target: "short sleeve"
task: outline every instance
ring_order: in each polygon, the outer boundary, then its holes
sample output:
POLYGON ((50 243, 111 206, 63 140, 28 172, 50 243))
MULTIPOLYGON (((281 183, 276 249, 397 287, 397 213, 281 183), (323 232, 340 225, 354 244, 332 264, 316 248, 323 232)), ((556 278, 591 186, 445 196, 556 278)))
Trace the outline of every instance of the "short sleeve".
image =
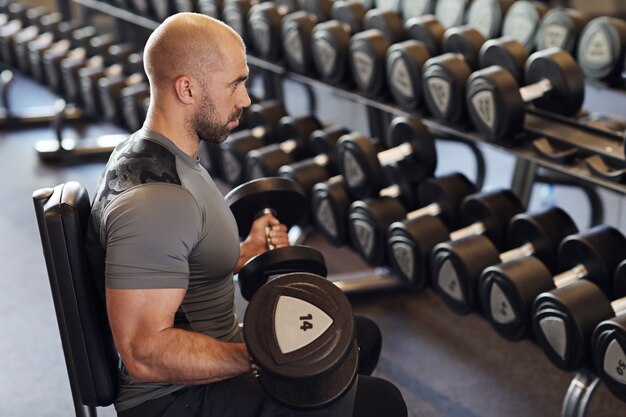
POLYGON ((149 183, 137 186, 125 192, 110 203, 105 212, 101 237, 106 250, 105 269, 105 284, 107 288, 124 289, 178 288, 187 288, 189 280, 189 255, 200 238, 202 217, 198 205, 189 191, 179 185, 160 183, 149 183))

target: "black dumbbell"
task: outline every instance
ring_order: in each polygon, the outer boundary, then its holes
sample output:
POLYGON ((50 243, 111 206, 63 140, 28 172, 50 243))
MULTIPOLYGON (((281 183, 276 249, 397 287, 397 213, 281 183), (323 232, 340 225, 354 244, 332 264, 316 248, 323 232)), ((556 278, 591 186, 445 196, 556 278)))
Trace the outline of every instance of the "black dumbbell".
POLYGON ((484 303, 483 294, 479 291, 481 274, 487 267, 532 255, 538 258, 553 272, 556 268, 557 250, 560 242, 566 237, 577 232, 577 228, 570 216, 563 210, 557 207, 552 207, 534 214, 518 214, 511 220, 506 235, 506 251, 502 252, 486 237, 482 235, 469 236, 463 239, 439 244, 432 250, 433 266, 433 277, 438 277, 434 284, 445 301, 452 309, 461 314, 467 314, 475 308, 480 298, 484 312, 490 311, 484 303), (455 292, 448 292, 447 287, 436 285, 439 281, 449 286, 454 279, 455 292), (445 278, 439 275, 446 266, 445 278))
POLYGON ((576 53, 579 39, 585 26, 588 24, 591 18, 584 12, 570 8, 557 7, 548 11, 543 17, 536 35, 536 41, 537 49, 540 50, 556 47, 564 50, 573 55, 576 53))
POLYGON ((358 366, 358 349, 355 336, 354 320, 350 303, 342 290, 324 278, 313 274, 291 273, 280 277, 262 287, 247 307, 244 318, 243 335, 252 360, 258 369, 255 374, 263 389, 276 401, 289 407, 304 410, 327 406, 346 395, 356 381, 358 366))
POLYGON ((220 160, 218 166, 219 176, 232 186, 236 186, 245 181, 246 177, 245 169, 246 157, 250 151, 275 142, 279 141, 278 127, 281 119, 287 115, 283 103, 277 100, 267 100, 263 102, 253 104, 244 111, 252 129, 245 129, 231 134, 225 142, 220 145, 220 160))
POLYGON ((249 0, 224 0, 222 11, 222 17, 225 23, 235 30, 240 35, 244 41, 244 43, 250 47, 250 37, 249 28, 247 23, 250 7, 256 3, 249 0))
POLYGON ((531 328, 532 307, 535 299, 540 294, 563 286, 578 278, 587 276, 596 282, 603 281, 602 288, 609 289, 611 277, 619 261, 618 256, 611 255, 614 251, 625 252, 622 247, 624 240, 620 233, 606 227, 597 227, 578 235, 573 235, 563 240, 558 249, 558 271, 568 270, 555 276, 539 259, 534 256, 518 259, 505 264, 495 265, 485 269, 480 279, 480 296, 485 316, 492 324, 498 333, 509 340, 519 340, 529 335, 531 328))
POLYGON ((121 101, 121 107, 120 111, 123 124, 126 127, 131 131, 137 131, 142 127, 147 113, 146 100, 149 100, 150 94, 150 88, 148 83, 145 81, 127 86, 120 91, 121 101))
MULTIPOLYGON (((350 206, 354 199, 349 193, 343 176, 337 175, 315 185, 312 190, 310 198, 314 222, 318 231, 331 243, 336 246, 342 246, 350 243, 350 235, 348 225, 348 214, 350 206)), ((417 196, 415 184, 409 183, 402 175, 393 175, 395 168, 390 166, 385 171, 385 175, 388 179, 389 185, 378 192, 377 198, 399 199, 405 207, 414 207, 417 203, 417 196)))
POLYGON ((514 38, 520 42, 531 51, 535 50, 536 42, 536 35, 540 25, 542 18, 548 10, 547 6, 541 2, 520 0, 514 3, 508 10, 502 26, 502 35, 514 38))
POLYGON ((252 51, 258 56, 266 60, 273 62, 277 62, 282 57, 281 36, 281 28, 282 22, 286 15, 293 11, 286 6, 277 5, 272 2, 262 2, 251 7, 249 11, 247 22, 250 42, 252 51))
POLYGON ((142 55, 138 53, 132 53, 126 57, 126 65, 122 67, 122 71, 112 76, 99 78, 97 81, 98 96, 102 110, 102 115, 104 119, 110 122, 123 125, 122 112, 123 107, 122 98, 122 90, 128 87, 140 84, 146 84, 146 77, 144 73, 143 66, 142 55))
MULTIPOLYGON (((534 299, 532 310, 532 326, 535 339, 546 355, 560 370, 571 371, 591 364, 589 348, 593 330, 602 321, 616 316, 610 300, 624 296, 624 282, 615 281, 622 291, 615 291, 613 280, 618 266, 626 257, 626 239, 617 229, 607 226, 599 226, 579 236, 571 236, 563 242, 559 255, 562 268, 568 270, 559 274, 553 278, 557 289, 545 290, 534 299)), ((545 280, 545 275, 540 276, 545 280)))
POLYGON ((329 127, 329 128, 314 131, 310 136, 309 140, 312 152, 317 155, 287 165, 283 165, 277 172, 277 176, 288 178, 299 184, 303 188, 308 200, 313 187, 318 183, 326 181, 337 173, 336 165, 333 159, 334 144, 336 144, 340 137, 350 132, 349 130, 342 127, 329 127))
MULTIPOLYGON (((372 266, 378 266, 392 262, 387 261, 396 258, 396 254, 387 252, 387 233, 390 228, 404 228, 413 224, 415 219, 426 215, 439 216, 450 229, 455 229, 459 227, 460 218, 459 213, 461 202, 464 198, 476 192, 475 186, 464 176, 459 173, 447 176, 427 180, 418 187, 417 207, 405 207, 398 199, 390 198, 368 199, 356 201, 351 205, 349 212, 349 228, 352 238, 352 245, 365 261, 372 266)), ((407 281, 413 289, 419 287, 412 278, 407 281)))
MULTIPOLYGON (((614 318, 606 320, 598 324, 594 330, 592 335, 591 348, 591 353, 593 361, 593 368, 596 374, 611 392, 622 401, 626 401, 626 353, 626 314, 623 314, 624 306, 613 302, 611 306, 615 313, 622 312, 614 318)), ((618 269, 623 270, 623 265, 618 269)))
POLYGON ((413 39, 411 39, 394 44, 389 47, 386 54, 386 68, 387 84, 394 99, 403 109, 412 110, 422 107, 423 102, 422 83, 422 68, 427 60, 431 57, 429 51, 423 43, 413 39))
MULTIPOLYGON (((13 56, 16 68, 18 68, 23 74, 30 75, 30 69, 26 45, 40 36, 43 32, 41 21, 45 17, 47 19, 50 14, 47 8, 43 7, 35 7, 26 11, 26 15, 23 24, 23 29, 16 34, 13 40, 13 56)), ((55 12, 54 16, 59 16, 59 14, 55 12)))
POLYGON ((419 289, 424 287, 428 278, 427 270, 424 263, 418 260, 428 258, 431 248, 428 248, 428 253, 415 253, 414 251, 421 248, 412 244, 411 235, 424 232, 429 223, 420 221, 421 216, 428 215, 438 217, 449 230, 459 229, 460 225, 460 213, 461 203, 464 198, 477 192, 475 185, 468 180, 463 174, 455 173, 444 176, 426 180, 418 186, 418 204, 421 208, 413 212, 407 213, 404 219, 391 223, 385 232, 386 250, 390 266, 393 272, 407 283, 410 288, 419 289), (415 227, 421 230, 414 231, 415 227))
POLYGON ((498 37, 501 33, 502 25, 507 12, 515 0, 474 0, 467 10, 466 19, 466 24, 478 30, 486 39, 490 39, 498 37))
POLYGON ((437 163, 437 156, 433 137, 419 119, 400 116, 393 119, 389 126, 387 134, 389 149, 384 150, 382 145, 365 136, 358 133, 353 133, 343 136, 337 144, 336 157, 339 172, 343 175, 351 195, 358 199, 376 196, 377 191, 387 185, 383 170, 385 166, 397 164, 406 177, 407 182, 417 183, 430 176, 434 173, 437 163))
POLYGON ((406 40, 406 34, 402 20, 397 14, 389 10, 369 10, 365 16, 364 31, 353 35, 350 41, 349 61, 352 74, 360 91, 367 97, 376 98, 385 98, 387 94, 386 57, 387 51, 391 45, 406 40))
POLYGON ((385 81, 384 68, 379 68, 390 40, 399 41, 405 36, 402 22, 399 16, 391 11, 374 9, 369 11, 358 1, 353 0, 334 3, 331 13, 332 20, 316 25, 313 31, 313 58, 318 73, 328 82, 339 84, 350 84, 356 81, 359 86, 367 85, 366 89, 373 90, 385 81), (357 74, 354 59, 357 58, 362 72, 357 74), (379 32, 371 32, 372 36, 360 35, 368 30, 375 30, 379 32))
MULTIPOLYGON (((269 212, 289 228, 295 225, 301 225, 306 218, 308 202, 301 188, 291 180, 284 178, 265 178, 247 182, 235 188, 227 194, 225 198, 237 222, 240 237, 245 238, 249 233, 255 219, 269 212)), ((248 260, 240 270, 238 274, 238 282, 242 295, 246 300, 250 300, 253 294, 270 279, 276 275, 294 272, 308 272, 326 276, 327 271, 323 256, 316 250, 307 246, 291 246, 280 248, 274 248, 267 242, 269 250, 248 260)))
POLYGON ((438 244, 448 241, 455 241, 471 235, 480 234, 485 234, 500 247, 503 247, 507 225, 512 218, 523 211, 523 205, 511 190, 493 190, 488 192, 476 193, 465 198, 461 205, 461 223, 464 227, 451 232, 442 220, 438 217, 427 215, 416 218, 410 223, 410 227, 406 227, 400 223, 394 223, 387 233, 387 242, 388 252, 393 253, 395 243, 404 245, 394 257, 402 256, 406 259, 397 259, 400 264, 398 269, 413 270, 419 287, 423 286, 426 279, 431 277, 431 251, 438 244))
POLYGON ((585 26, 579 42, 576 56, 584 74, 589 79, 604 82, 610 85, 616 85, 622 82, 620 78, 626 54, 626 21, 612 17, 605 16, 593 19, 585 26))
POLYGON ((520 85, 524 83, 524 68, 529 56, 529 52, 527 48, 517 40, 509 37, 498 38, 487 40, 480 49, 479 58, 479 68, 485 68, 496 65, 505 69, 517 80, 520 85))
POLYGON ((580 66, 576 62, 567 52, 554 48, 536 52, 529 57, 525 69, 526 86, 521 88, 509 72, 497 66, 493 66, 473 73, 468 82, 466 99, 469 113, 475 127, 480 133, 493 140, 513 140, 523 129, 525 113, 525 103, 532 102, 535 107, 561 115, 572 116, 580 111, 584 100, 585 82, 580 66))
POLYGON ((442 44, 443 36, 446 30, 439 20, 433 15, 428 14, 428 15, 419 16, 408 19, 405 23, 405 31, 408 39, 412 39, 422 42, 428 50, 431 56, 435 56, 441 54, 442 50, 442 44))
POLYGON ((322 125, 316 117, 310 116, 299 118, 288 116, 284 116, 279 123, 279 135, 283 140, 281 142, 268 145, 249 151, 246 157, 245 169, 247 178, 252 179, 275 176, 282 165, 288 165, 296 161, 312 156, 312 150, 310 142, 310 136, 315 130, 322 129, 322 125))

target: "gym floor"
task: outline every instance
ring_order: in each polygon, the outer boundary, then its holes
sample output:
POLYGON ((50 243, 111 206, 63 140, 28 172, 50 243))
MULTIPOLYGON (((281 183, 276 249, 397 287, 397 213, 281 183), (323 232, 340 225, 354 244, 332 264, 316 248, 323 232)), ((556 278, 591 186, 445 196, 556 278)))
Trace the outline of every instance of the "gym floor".
MULTIPOLYGON (((486 417, 559 416, 567 388, 575 374, 561 372, 548 361, 540 350, 529 341, 512 343, 500 338, 486 321, 476 314, 461 317, 450 311, 431 290, 418 293, 397 292, 375 293, 351 297, 355 313, 372 317, 381 327, 384 340, 382 356, 375 374, 393 381, 401 389, 412 416, 481 416, 486 417)), ((37 141, 53 137, 49 127, 0 131, 0 167, 3 201, 0 206, 0 357, 3 361, 0 376, 0 417, 56 417, 73 415, 70 391, 31 198, 33 190, 71 180, 78 180, 93 194, 103 163, 95 163, 66 166, 42 165, 33 148, 37 141)), ((306 242, 321 249, 326 256, 332 277, 358 272, 372 273, 351 250, 329 247, 318 235, 312 235, 306 242)), ((51 104, 55 98, 43 88, 20 79, 9 101, 16 107, 51 104)), ((625 416, 626 404, 614 398, 601 383, 590 402, 588 416, 625 416)), ((440 157, 439 174, 459 168, 473 178, 472 161, 461 148, 443 143, 437 146, 440 157)), ((490 149, 487 154, 488 162, 487 186, 508 185, 511 179, 512 157, 490 149)), ((578 192, 558 189, 547 195, 572 213, 581 228, 585 228, 588 212, 578 192)), ((620 216, 621 198, 603 192, 607 202, 607 222, 619 226, 622 220, 620 216)), ((104 124, 93 124, 79 134, 86 136, 120 132, 119 128, 104 124)), ((541 205, 544 188, 538 187, 530 205, 541 205)), ((112 406, 98 411, 102 416, 115 416, 112 406)), ((363 117, 355 109, 353 123, 363 126, 363 117)), ((240 316, 245 305, 238 296, 237 303, 240 316)), ((333 110, 323 106, 327 116, 332 121, 333 110)), ((288 108, 298 107, 288 102, 288 108)))

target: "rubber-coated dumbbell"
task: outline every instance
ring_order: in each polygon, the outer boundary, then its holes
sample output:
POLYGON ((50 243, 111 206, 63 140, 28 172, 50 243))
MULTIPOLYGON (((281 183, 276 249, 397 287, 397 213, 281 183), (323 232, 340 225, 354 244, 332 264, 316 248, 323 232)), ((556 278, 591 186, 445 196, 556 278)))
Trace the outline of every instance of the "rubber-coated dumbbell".
POLYGON ((400 17, 392 11, 386 10, 381 11, 371 10, 365 15, 364 31, 353 35, 350 41, 349 61, 352 74, 360 91, 367 97, 376 98, 384 98, 387 94, 386 57, 387 51, 391 45, 406 40, 406 34, 403 23, 400 17))
POLYGON ((514 38, 520 42, 531 51, 535 50, 536 42, 536 35, 540 25, 542 18, 548 10, 548 7, 543 3, 532 1, 518 0, 508 10, 502 26, 502 35, 514 38))
POLYGON ((567 272, 555 275, 536 257, 530 256, 506 263, 489 267, 484 270, 480 279, 480 296, 484 314, 499 334, 510 340, 518 340, 529 335, 531 328, 532 307, 535 299, 541 293, 562 287, 581 277, 587 277, 598 283, 602 281, 601 287, 610 291, 610 281, 621 255, 614 256, 613 253, 623 253, 624 238, 616 230, 606 227, 597 227, 585 232, 567 237, 559 245, 557 270, 567 272))
POLYGON ((473 124, 478 131, 490 139, 497 140, 513 140, 523 129, 525 113, 525 103, 532 102, 535 107, 562 115, 573 116, 579 112, 584 101, 585 83, 583 74, 578 64, 567 52, 553 48, 536 52, 530 56, 526 64, 525 75, 526 87, 519 88, 511 73, 499 67, 494 66, 474 72, 468 81, 466 102, 473 124))
POLYGON ((536 45, 538 50, 548 49, 554 47, 559 48, 573 55, 576 53, 578 42, 584 28, 590 21, 590 16, 581 11, 570 8, 557 7, 548 11, 543 17, 536 35, 536 45))
POLYGON ((127 87, 143 83, 145 84, 146 78, 143 69, 143 63, 141 54, 137 53, 133 53, 126 58, 128 64, 122 67, 122 71, 112 76, 104 77, 97 79, 97 89, 103 116, 105 120, 118 124, 123 124, 122 115, 121 115, 123 106, 122 101, 122 90, 127 87))
POLYGON ((336 153, 336 160, 338 164, 338 169, 345 179, 350 194, 359 199, 376 196, 377 191, 386 186, 383 167, 397 163, 409 183, 417 183, 430 176, 434 173, 437 163, 437 156, 433 137, 419 119, 400 116, 393 119, 388 128, 387 137, 390 148, 385 151, 380 143, 375 143, 369 138, 358 133, 353 133, 343 136, 337 144, 336 153))
MULTIPOLYGON (((606 320, 598 324, 594 330, 592 335, 591 348, 591 353, 593 361, 593 368, 596 374, 606 386, 615 396, 623 401, 626 401, 626 353, 626 314, 621 313, 614 318, 606 320)), ((613 302, 611 306, 615 313, 623 311, 624 306, 613 302)), ((623 270, 624 266, 620 266, 618 270, 623 270)))
POLYGON ((435 6, 435 0, 400 0, 401 4, 401 13, 403 18, 405 22, 412 18, 430 14, 434 12, 435 6))
POLYGON ((474 0, 468 8, 466 16, 466 24, 478 30, 486 39, 490 39, 498 37, 501 33, 502 25, 507 12, 515 0, 474 0))
POLYGON ((268 145, 249 151, 246 157, 245 169, 247 178, 252 179, 275 176, 282 165, 288 165, 296 161, 312 156, 312 152, 310 142, 310 135, 315 131, 323 128, 319 120, 313 116, 309 116, 302 118, 296 118, 289 116, 284 116, 279 123, 279 127, 280 137, 284 139, 281 142, 268 145))
POLYGON ((429 258, 432 247, 425 248, 426 252, 419 252, 422 246, 414 246, 412 236, 427 232, 426 228, 431 223, 419 220, 426 214, 440 219, 449 230, 459 229, 460 225, 460 212, 461 202, 465 197, 477 192, 475 185, 468 180, 463 174, 455 173, 445 176, 426 180, 418 186, 418 204, 421 208, 406 215, 406 219, 392 223, 386 231, 386 249, 390 267, 395 274, 406 282, 411 289, 422 289, 428 280, 429 276, 427 264, 418 260, 429 258))
POLYGON ((226 141, 220 145, 220 161, 218 165, 219 176, 231 186, 235 186, 245 181, 246 177, 245 169, 246 157, 250 151, 275 142, 279 141, 278 127, 281 119, 287 115, 283 103, 277 100, 267 100, 263 102, 253 104, 243 112, 249 117, 249 123, 253 128, 231 133, 226 141))
POLYGON ((121 103, 120 112, 122 124, 131 131, 136 131, 140 129, 144 122, 147 112, 146 100, 149 100, 150 94, 150 88, 148 83, 144 80, 143 82, 139 82, 125 87, 120 91, 121 103))
MULTIPOLYGON (((363 259, 371 266, 378 266, 388 263, 389 259, 386 242, 387 233, 392 224, 399 222, 403 223, 392 227, 405 227, 415 219, 426 215, 439 216, 451 230, 459 227, 460 217, 459 213, 461 202, 464 198, 476 192, 474 185, 464 176, 459 173, 438 178, 429 179, 419 186, 417 196, 417 209, 405 206, 395 198, 372 198, 356 201, 350 206, 349 215, 349 228, 352 238, 352 245, 363 259)), ((407 280, 408 283, 414 284, 415 280, 407 280)))
MULTIPOLYGON (((317 230, 321 232, 329 242, 336 246, 342 246, 350 243, 350 235, 348 225, 348 212, 353 199, 350 195, 344 179, 340 174, 315 185, 311 192, 311 204, 313 217, 317 230)), ((414 207, 417 203, 417 195, 415 185, 408 182, 401 176, 396 175, 396 178, 391 178, 389 182, 393 183, 379 191, 377 197, 384 198, 399 199, 405 207, 414 207)), ((385 171, 386 177, 393 177, 393 168, 389 167, 385 171)))
POLYGON ((530 214, 526 213, 517 215, 511 220, 506 235, 506 251, 502 252, 486 237, 482 235, 469 236, 463 239, 439 244, 432 250, 433 268, 433 276, 438 277, 445 265, 445 277, 439 277, 447 286, 436 287, 447 305, 460 314, 467 314, 475 308, 479 298, 479 281, 482 273, 487 267, 532 255, 538 258, 552 271, 556 270, 557 252, 560 242, 566 237, 577 232, 576 224, 565 211, 557 207, 552 207, 537 213, 530 214), (449 285, 453 280, 455 291, 448 292, 449 285))
POLYGON ((391 11, 374 9, 367 12, 363 5, 356 0, 336 2, 331 10, 332 20, 316 25, 313 31, 313 58, 318 73, 328 82, 339 84, 350 84, 356 81, 359 86, 362 84, 371 85, 369 89, 374 89, 376 85, 384 81, 384 72, 375 73, 379 67, 371 67, 376 63, 380 63, 380 59, 385 53, 389 40, 400 41, 404 35, 403 25, 399 16, 391 11), (379 47, 371 43, 368 38, 355 42, 359 45, 353 46, 353 39, 364 31, 378 29, 376 39, 383 39, 383 45, 379 47), (362 69, 361 74, 357 73, 353 62, 354 58, 353 48, 361 51, 356 54, 362 69))
MULTIPOLYGON (((26 49, 26 44, 34 40, 43 33, 41 22, 40 24, 41 19, 47 18, 50 14, 47 8, 43 7, 35 7, 37 8, 28 9, 23 24, 23 29, 16 34, 13 40, 12 51, 15 67, 19 69, 24 74, 29 75, 30 73, 29 61, 26 49)), ((54 16, 59 16, 55 12, 54 16)))
POLYGON ((354 320, 350 303, 343 291, 322 277, 311 274, 291 273, 277 278, 260 289, 258 295, 253 298, 247 307, 244 319, 243 334, 246 345, 256 369, 255 376, 268 395, 276 401, 289 407, 304 410, 326 406, 343 397, 353 387, 357 377, 359 352, 355 336, 354 320))
MULTIPOLYGON (((295 225, 300 225, 306 217, 308 202, 300 187, 291 180, 284 178, 263 178, 245 183, 235 188, 224 197, 237 222, 240 237, 244 238, 249 234, 253 221, 262 215, 270 213, 289 228, 295 225)), ((326 276, 327 271, 324 259, 320 252, 308 246, 292 246, 277 248, 272 247, 268 239, 268 250, 248 260, 240 270, 238 274, 238 282, 242 295, 246 300, 250 300, 253 294, 272 277, 281 274, 293 272, 308 272, 326 276)))
POLYGON ((422 80, 422 68, 426 62, 431 56, 427 48, 423 43, 413 39, 410 39, 405 41, 394 44, 389 47, 386 54, 386 68, 387 84, 394 99, 399 106, 406 110, 413 110, 422 107, 423 103, 422 80))
POLYGON ((451 232, 440 218, 428 215, 418 217, 411 222, 411 227, 407 228, 399 223, 394 223, 394 227, 390 227, 387 233, 387 240, 388 252, 392 252, 394 243, 400 242, 406 246, 402 256, 409 258, 401 261, 412 265, 413 270, 420 274, 420 288, 427 278, 431 277, 431 251, 438 244, 448 241, 455 241, 471 235, 480 234, 486 234, 500 248, 504 247, 504 242, 507 225, 512 218, 523 211, 523 205, 511 190, 493 190, 488 192, 481 192, 466 197, 461 204, 461 228, 451 232))
POLYGON ((626 54, 626 21, 612 17, 605 16, 593 19, 585 26, 578 45, 577 58, 584 74, 588 79, 602 81, 612 86, 622 82, 620 78, 626 54))
POLYGON ((276 62, 282 57, 281 36, 281 28, 282 22, 286 15, 292 11, 288 7, 276 5, 272 2, 263 2, 250 7, 247 23, 249 34, 249 39, 253 52, 260 57, 271 62, 276 62))
POLYGON ((337 174, 336 165, 333 160, 333 153, 334 147, 332 144, 337 142, 341 136, 349 133, 349 130, 342 127, 330 127, 329 129, 317 130, 310 135, 309 140, 312 151, 316 156, 291 163, 292 164, 284 165, 277 171, 277 176, 288 178, 294 181, 300 185, 309 199, 311 191, 316 184, 327 180, 331 177, 337 174), (324 143, 322 148, 318 143, 324 143))
MULTIPOLYGON (((568 279, 573 280, 567 284, 539 294, 535 299, 532 309, 532 326, 535 339, 548 358, 561 370, 572 371, 591 363, 589 348, 593 330, 602 321, 616 316, 610 300, 625 295, 623 282, 621 293, 614 288, 613 281, 618 266, 626 257, 626 239, 617 229, 601 225, 578 237, 571 236, 563 242, 560 255, 562 267, 570 269, 552 278, 555 283, 568 279)), ((547 276, 541 275, 544 280, 547 276)))
POLYGON ((503 37, 487 40, 481 47, 479 55, 479 68, 485 68, 497 65, 508 71, 520 85, 524 83, 524 68, 529 56, 529 52, 527 48, 518 41, 509 37, 503 37))

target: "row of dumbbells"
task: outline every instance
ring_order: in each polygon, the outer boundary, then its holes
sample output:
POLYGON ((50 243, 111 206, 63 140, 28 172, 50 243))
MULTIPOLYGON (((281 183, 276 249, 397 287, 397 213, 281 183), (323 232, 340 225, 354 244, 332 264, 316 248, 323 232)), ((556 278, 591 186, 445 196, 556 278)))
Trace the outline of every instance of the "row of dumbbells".
POLYGON ((50 11, 44 7, 28 7, 16 2, 6 2, 0 5, 0 57, 2 65, 37 80, 68 101, 81 108, 89 116, 106 120, 134 130, 142 125, 149 98, 149 89, 143 69, 142 56, 131 43, 119 43, 113 34, 98 35, 95 27, 82 25, 75 21, 64 21, 60 13, 50 11))

